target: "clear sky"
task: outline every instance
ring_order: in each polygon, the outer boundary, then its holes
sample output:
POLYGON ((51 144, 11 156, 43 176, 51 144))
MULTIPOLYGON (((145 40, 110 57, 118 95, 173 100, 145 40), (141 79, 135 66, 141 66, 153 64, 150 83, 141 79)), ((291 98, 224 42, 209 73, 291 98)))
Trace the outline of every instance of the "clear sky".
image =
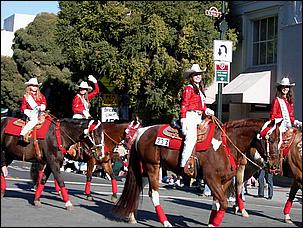
POLYGON ((23 14, 27 14, 36 15, 42 12, 56 13, 60 10, 59 9, 58 1, 1 1, 1 30, 3 27, 4 19, 16 13, 23 14))

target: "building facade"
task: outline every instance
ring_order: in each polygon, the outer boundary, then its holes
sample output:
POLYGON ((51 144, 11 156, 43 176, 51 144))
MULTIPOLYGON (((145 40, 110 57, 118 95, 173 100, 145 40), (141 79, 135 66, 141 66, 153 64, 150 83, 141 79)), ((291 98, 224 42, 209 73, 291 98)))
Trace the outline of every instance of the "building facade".
POLYGON ((295 118, 302 121, 302 1, 231 1, 231 11, 236 22, 239 33, 239 43, 236 50, 233 54, 231 66, 231 78, 229 83, 224 85, 222 93, 222 119, 224 122, 229 120, 247 118, 268 118, 270 110, 271 102, 275 95, 277 82, 280 82, 283 77, 289 77, 291 81, 296 83, 294 88, 295 92, 295 118))
POLYGON ((36 16, 35 15, 23 14, 14 14, 4 20, 4 23, 3 28, 1 31, 1 56, 7 56, 11 57, 13 54, 12 46, 15 32, 16 31, 21 28, 25 28, 28 24, 32 22, 36 16))

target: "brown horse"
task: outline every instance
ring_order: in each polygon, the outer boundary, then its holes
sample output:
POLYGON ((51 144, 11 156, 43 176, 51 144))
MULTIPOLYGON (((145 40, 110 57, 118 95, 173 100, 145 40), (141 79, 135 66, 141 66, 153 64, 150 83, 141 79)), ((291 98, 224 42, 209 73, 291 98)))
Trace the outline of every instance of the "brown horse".
POLYGON ((302 188, 302 133, 299 129, 294 128, 287 130, 286 134, 290 131, 290 138, 287 140, 290 142, 287 146, 289 147, 287 151, 290 151, 285 155, 283 155, 283 150, 280 150, 279 157, 280 163, 275 167, 271 165, 271 160, 277 160, 271 158, 266 152, 268 151, 261 148, 253 148, 248 152, 248 156, 252 161, 238 168, 236 176, 236 204, 234 207, 234 211, 235 215, 239 210, 243 217, 250 217, 244 207, 244 203, 241 197, 241 194, 243 182, 247 180, 255 174, 260 168, 264 167, 271 173, 275 175, 282 175, 283 172, 285 177, 286 176, 293 178, 293 183, 290 191, 289 198, 285 204, 284 213, 284 219, 286 223, 292 223, 291 219, 289 214, 292 203, 299 188, 303 189, 302 188), (281 171, 285 170, 286 172, 281 171))
POLYGON ((73 206, 69 199, 69 198, 60 169, 66 149, 76 142, 81 142, 86 149, 86 151, 93 154, 93 156, 97 157, 106 161, 110 160, 109 155, 103 154, 101 150, 102 144, 102 123, 98 120, 80 120, 66 119, 54 120, 52 117, 46 118, 45 122, 49 121, 49 127, 44 138, 37 138, 37 142, 30 138, 29 144, 20 144, 18 141, 18 136, 6 133, 6 126, 11 123, 12 117, 8 117, 1 119, 1 150, 5 152, 6 163, 7 167, 14 160, 34 161, 38 160, 34 149, 38 147, 41 152, 41 163, 47 165, 44 171, 45 176, 39 183, 35 193, 34 202, 35 206, 41 207, 40 197, 50 173, 52 172, 59 185, 63 200, 67 209, 72 210, 73 206))
POLYGON ((293 183, 292 183, 290 191, 289 196, 285 204, 283 212, 284 214, 284 221, 287 223, 292 223, 290 216, 290 212, 292 205, 294 199, 298 190, 301 189, 302 192, 302 131, 300 130, 295 129, 295 136, 291 139, 289 151, 285 157, 284 156, 284 160, 285 170, 289 171, 286 174, 287 176, 293 178, 293 183))
MULTIPOLYGON (((255 139, 266 121, 261 119, 246 119, 242 120, 238 120, 225 123, 222 127, 216 128, 210 145, 207 150, 195 153, 197 160, 198 174, 204 179, 211 190, 213 194, 213 208, 210 216, 209 223, 212 226, 219 226, 221 223, 228 205, 227 196, 227 190, 231 183, 233 177, 236 173, 236 168, 243 160, 244 154, 240 151, 248 151, 257 145, 253 145, 260 142, 255 139)), ((129 165, 125 185, 122 194, 113 210, 119 215, 124 216, 129 216, 129 222, 136 222, 134 216, 138 208, 139 196, 144 187, 142 178, 147 176, 149 185, 149 195, 153 203, 160 222, 166 227, 171 226, 159 202, 159 174, 160 164, 164 166, 167 170, 171 170, 177 174, 181 174, 179 166, 181 157, 179 151, 170 149, 164 146, 160 146, 155 144, 158 132, 162 125, 149 126, 138 130, 138 136, 131 148, 129 165)), ((270 153, 277 153, 279 135, 275 130, 270 136, 269 143, 270 153)))
MULTIPOLYGON (((112 159, 106 160, 97 158, 90 153, 83 153, 81 156, 80 153, 76 153, 75 156, 69 155, 71 154, 66 154, 66 157, 71 160, 78 161, 82 161, 87 163, 86 182, 85 188, 86 200, 93 200, 91 193, 90 186, 91 186, 93 170, 95 165, 101 166, 104 172, 107 173, 111 181, 112 187, 112 193, 111 200, 116 203, 117 197, 118 188, 117 186, 116 177, 112 169, 112 159)), ((123 123, 102 123, 104 138, 104 142, 106 153, 112 158, 114 149, 125 137, 125 130, 128 126, 128 121, 123 123)), ((41 172, 43 172, 44 166, 39 163, 33 163, 31 170, 31 176, 34 183, 36 183, 42 176, 41 172)), ((54 184, 55 182, 55 188, 58 193, 60 193, 60 189, 55 178, 54 184)))

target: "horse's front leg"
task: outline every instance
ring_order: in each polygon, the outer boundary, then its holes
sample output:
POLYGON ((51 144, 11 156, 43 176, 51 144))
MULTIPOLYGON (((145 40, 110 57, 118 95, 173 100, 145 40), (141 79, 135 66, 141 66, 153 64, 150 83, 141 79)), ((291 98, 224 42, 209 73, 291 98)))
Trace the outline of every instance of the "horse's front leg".
POLYGON ((220 226, 221 223, 225 215, 225 211, 226 211, 228 207, 228 203, 227 198, 225 193, 227 186, 231 185, 231 180, 226 183, 225 182, 224 189, 219 178, 215 176, 209 176, 205 175, 204 179, 209 187, 213 195, 213 203, 208 225, 209 227, 213 227, 220 226))
POLYGON ((296 194, 300 187, 298 182, 295 180, 294 180, 291 186, 290 193, 289 192, 289 197, 286 202, 284 208, 283 212, 284 214, 284 222, 290 224, 292 224, 293 223, 290 217, 290 211, 293 203, 294 197, 295 199, 296 194))
POLYGON ((164 227, 172 227, 172 226, 168 220, 161 205, 160 206, 159 189, 159 177, 160 165, 148 164, 147 165, 146 164, 149 181, 149 196, 154 206, 160 222, 162 223, 164 227))
POLYGON ((244 177, 244 172, 247 161, 248 160, 244 159, 246 161, 241 162, 237 170, 236 177, 236 204, 234 207, 234 213, 236 214, 238 210, 240 210, 242 217, 248 218, 249 216, 245 208, 244 207, 244 202, 242 198, 243 181, 244 177))
POLYGON ((90 189, 92 178, 93 169, 95 164, 95 160, 93 157, 91 158, 87 161, 87 165, 86 182, 85 189, 86 199, 92 201, 93 199, 92 195, 91 194, 91 189, 90 189))
POLYGON ((41 201, 40 200, 42 192, 47 181, 51 173, 51 170, 49 166, 47 164, 45 168, 45 170, 43 165, 40 165, 38 180, 35 193, 34 204, 37 207, 42 207, 41 201))

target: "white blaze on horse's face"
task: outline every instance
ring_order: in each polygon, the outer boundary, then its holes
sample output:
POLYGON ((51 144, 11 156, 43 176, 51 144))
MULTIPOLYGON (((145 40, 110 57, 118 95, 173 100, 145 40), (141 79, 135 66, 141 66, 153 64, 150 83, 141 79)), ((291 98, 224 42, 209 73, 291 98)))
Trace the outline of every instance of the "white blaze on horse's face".
POLYGON ((213 137, 211 142, 215 151, 217 151, 220 146, 222 142, 223 141, 220 141, 214 138, 213 137))

